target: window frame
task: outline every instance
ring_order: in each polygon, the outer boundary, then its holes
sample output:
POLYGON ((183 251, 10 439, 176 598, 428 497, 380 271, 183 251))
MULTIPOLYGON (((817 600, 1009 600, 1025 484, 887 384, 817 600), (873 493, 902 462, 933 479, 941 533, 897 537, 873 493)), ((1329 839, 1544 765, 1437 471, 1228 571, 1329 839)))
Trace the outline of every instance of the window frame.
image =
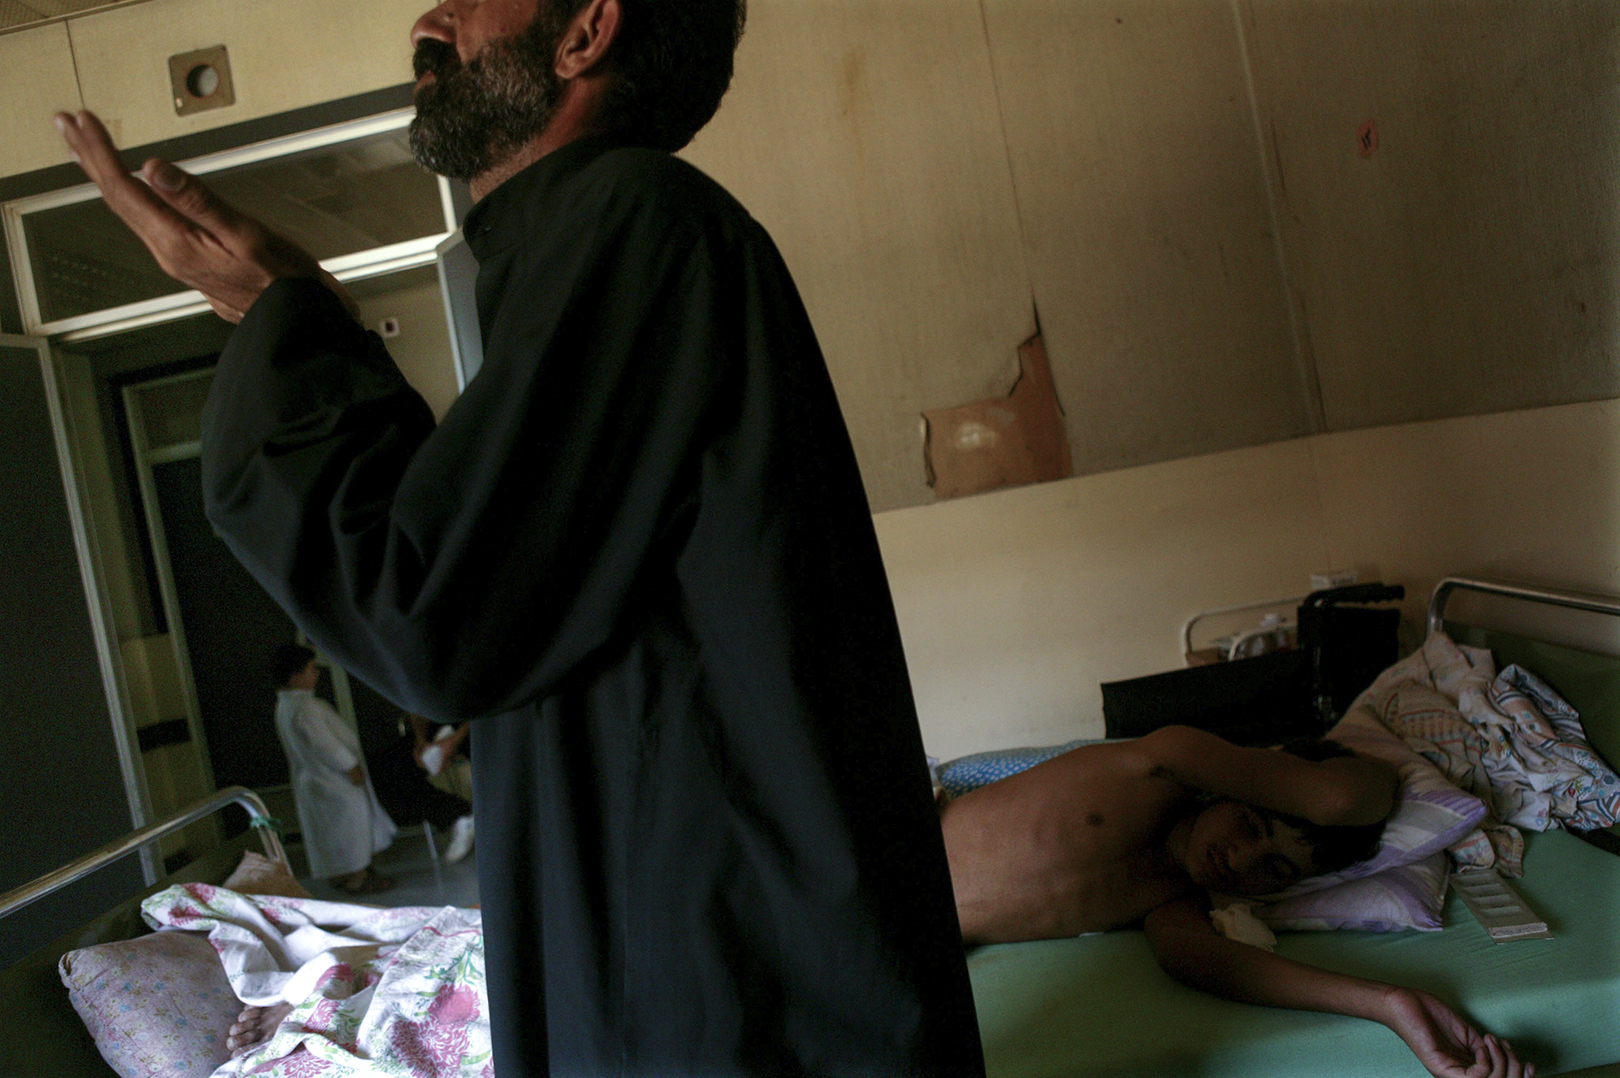
MULTIPOLYGON (((0 210, 25 334, 70 342, 90 339, 183 318, 207 311, 209 306, 197 290, 188 290, 46 322, 42 319, 36 282, 28 249, 26 223, 28 215, 101 197, 93 183, 88 182, 7 201, 0 210)), ((409 125, 416 111, 408 106, 349 121, 332 124, 176 162, 192 174, 202 176, 399 130, 409 125)), ((458 215, 451 184, 443 177, 436 178, 444 227, 442 232, 323 260, 320 265, 340 281, 349 282, 431 264, 437 247, 458 227, 458 215)))

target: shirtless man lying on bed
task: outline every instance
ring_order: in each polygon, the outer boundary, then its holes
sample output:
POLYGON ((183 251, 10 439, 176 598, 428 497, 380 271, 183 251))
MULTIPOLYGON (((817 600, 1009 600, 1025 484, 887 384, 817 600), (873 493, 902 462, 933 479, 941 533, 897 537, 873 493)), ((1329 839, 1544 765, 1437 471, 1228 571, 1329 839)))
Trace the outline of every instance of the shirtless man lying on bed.
POLYGON ((1396 1032, 1436 1078, 1533 1078, 1534 1067, 1521 1063, 1505 1040, 1478 1032, 1443 1002, 1424 992, 1332 973, 1218 935, 1207 914, 1209 894, 1263 895, 1371 856, 1399 783, 1393 769, 1324 740, 1277 751, 1236 746, 1213 734, 1186 727, 1167 727, 1133 741, 1084 746, 951 800, 940 811, 963 940, 970 944, 1071 937, 1084 932, 1142 925, 1161 967, 1188 985, 1234 1000, 1356 1016, 1380 1022, 1396 1032))

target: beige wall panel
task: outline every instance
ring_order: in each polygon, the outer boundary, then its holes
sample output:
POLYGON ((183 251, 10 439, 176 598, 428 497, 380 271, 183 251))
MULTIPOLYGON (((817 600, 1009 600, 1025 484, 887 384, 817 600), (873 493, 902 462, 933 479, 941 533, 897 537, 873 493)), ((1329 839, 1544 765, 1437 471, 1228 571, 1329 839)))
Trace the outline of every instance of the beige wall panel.
POLYGON ((1079 737, 1103 735, 1100 682, 1170 670, 1183 664, 1178 634, 1185 619, 1204 609, 1305 593, 1310 573, 1328 566, 1309 442, 1290 441, 1014 489, 883 514, 875 518, 900 622, 928 752, 945 758, 993 748, 1059 743, 1079 737))
POLYGON ((121 660, 133 725, 137 728, 148 726, 166 717, 162 715, 157 699, 144 638, 136 637, 120 640, 121 660))
POLYGON ((311 105, 411 81, 409 27, 430 5, 424 0, 155 0, 76 18, 68 22, 87 107, 102 114, 120 145, 139 145, 311 105), (219 44, 228 47, 236 100, 234 105, 181 117, 174 112, 167 61, 169 56, 219 44))
POLYGON ((5 105, 0 114, 0 175, 9 176, 69 161, 64 146, 50 119, 56 111, 78 109, 81 103, 66 26, 53 24, 0 36, 0 79, 5 105))
MULTIPOLYGON (((1456 573, 1553 584, 1620 596, 1620 402, 1604 401, 1346 432, 1313 439, 1329 547, 1336 564, 1377 564, 1390 582, 1408 585, 1408 613, 1420 618, 1436 581, 1456 573)), ((1609 618, 1585 644, 1620 643, 1620 628, 1609 618)))
POLYGON ((1007 392, 1016 374, 1016 346, 1032 333, 1030 292, 1018 244, 1018 225, 978 6, 973 0, 755 0, 738 58, 735 82, 719 114, 686 154, 731 190, 772 233, 799 285, 833 375, 874 509, 916 504, 933 498, 925 484, 919 418, 921 411, 1007 392))
POLYGON ((1620 285, 1615 252, 1620 249, 1620 63, 1620 5, 1602 0, 1252 0, 1254 65, 1262 106, 1272 117, 1292 281, 1302 297, 1329 430, 1620 395, 1620 285), (1362 157, 1357 130, 1376 120, 1379 147, 1362 157))
POLYGON ((378 294, 365 295, 359 299, 363 321, 369 329, 378 330, 383 319, 398 319, 399 335, 384 342, 406 379, 426 400, 437 419, 441 419, 459 394, 442 295, 436 281, 378 294))
POLYGON ((1311 408, 1292 341, 1239 34, 1229 0, 985 0, 984 8, 1034 289, 1079 473, 1298 436, 1311 429, 1311 408))

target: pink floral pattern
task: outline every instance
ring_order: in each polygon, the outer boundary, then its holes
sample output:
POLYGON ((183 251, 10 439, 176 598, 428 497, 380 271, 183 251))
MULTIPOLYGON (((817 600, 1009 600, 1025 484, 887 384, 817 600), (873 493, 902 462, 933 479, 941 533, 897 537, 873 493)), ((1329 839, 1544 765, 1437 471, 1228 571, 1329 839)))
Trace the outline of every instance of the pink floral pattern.
POLYGON ((424 1022, 412 1022, 402 1021, 395 1024, 393 1033, 394 1043, 400 1057, 407 1062, 412 1078, 454 1078, 461 1074, 461 1065, 469 1044, 469 1034, 465 1025, 451 1025, 430 1019, 424 1022))
POLYGON ((347 963, 340 962, 333 965, 321 974, 316 984, 317 989, 324 989, 335 980, 347 985, 352 985, 355 978, 353 967, 347 963))
POLYGON ((328 998, 321 1000, 310 1014, 303 1021, 304 1030, 311 1032, 326 1032, 332 1030, 339 1004, 339 1000, 328 998))
POLYGON ((169 913, 169 921, 179 927, 195 927, 195 923, 203 919, 204 915, 201 911, 186 905, 176 905, 169 913))
POLYGON ((273 1059, 253 1068, 249 1074, 271 1074, 278 1075, 282 1078, 314 1078, 330 1073, 335 1076, 338 1072, 333 1070, 334 1063, 311 1054, 304 1046, 300 1046, 284 1058, 273 1059))
POLYGON ((300 1048, 285 1060, 281 1073, 287 1078, 314 1078, 327 1072, 333 1065, 328 1061, 321 1059, 300 1048))
POLYGON ((446 984, 440 988, 428 1010, 430 1017, 437 1023, 447 1025, 464 1025, 478 1017, 479 1009, 476 992, 469 988, 446 984))

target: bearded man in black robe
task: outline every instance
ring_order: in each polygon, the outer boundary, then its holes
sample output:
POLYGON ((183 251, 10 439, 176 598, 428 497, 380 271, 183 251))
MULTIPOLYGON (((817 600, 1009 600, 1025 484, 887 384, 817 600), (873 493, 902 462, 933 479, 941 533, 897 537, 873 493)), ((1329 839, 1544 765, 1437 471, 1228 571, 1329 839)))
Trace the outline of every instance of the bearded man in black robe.
POLYGON ((672 156, 713 114, 728 84, 742 20, 740 0, 448 0, 416 23, 416 152, 427 167, 468 181, 476 201, 463 230, 475 258, 484 365, 439 427, 335 283, 306 254, 225 206, 172 164, 147 162, 143 186, 122 173, 103 127, 87 112, 57 119, 76 156, 165 267, 240 325, 222 356, 204 416, 203 477, 207 514, 241 560, 321 649, 407 710, 446 723, 472 719, 480 875, 496 1073, 506 1078, 546 1075, 978 1075, 984 1068, 946 864, 892 605, 859 475, 815 338, 789 275, 765 231, 714 182, 672 156))

